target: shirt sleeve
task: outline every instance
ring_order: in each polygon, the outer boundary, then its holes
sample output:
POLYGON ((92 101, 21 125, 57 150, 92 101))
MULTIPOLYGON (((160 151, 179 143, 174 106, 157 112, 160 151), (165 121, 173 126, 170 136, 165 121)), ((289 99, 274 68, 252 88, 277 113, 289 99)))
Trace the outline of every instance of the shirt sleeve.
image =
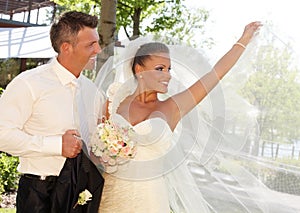
POLYGON ((42 156, 51 156, 55 155, 60 156, 62 151, 62 135, 49 136, 33 135, 27 133, 24 129, 24 125, 29 118, 31 116, 34 102, 34 97, 29 84, 24 80, 16 76, 10 83, 5 90, 0 99, 0 107, 1 111, 0 116, 0 150, 15 156, 29 157, 42 156))
POLYGON ((107 98, 105 94, 102 90, 97 90, 97 96, 98 104, 99 108, 97 109, 98 115, 98 120, 101 120, 104 115, 105 115, 106 111, 106 102, 107 98))

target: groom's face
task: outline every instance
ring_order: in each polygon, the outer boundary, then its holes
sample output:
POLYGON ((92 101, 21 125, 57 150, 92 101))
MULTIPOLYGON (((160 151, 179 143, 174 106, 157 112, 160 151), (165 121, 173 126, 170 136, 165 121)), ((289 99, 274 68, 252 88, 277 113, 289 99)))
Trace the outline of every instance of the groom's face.
POLYGON ((72 55, 73 63, 82 68, 80 69, 83 69, 88 63, 91 67, 93 63, 94 65, 96 55, 101 51, 101 49, 99 45, 99 36, 97 31, 98 30, 86 27, 79 31, 79 32, 76 40, 72 46, 72 55))

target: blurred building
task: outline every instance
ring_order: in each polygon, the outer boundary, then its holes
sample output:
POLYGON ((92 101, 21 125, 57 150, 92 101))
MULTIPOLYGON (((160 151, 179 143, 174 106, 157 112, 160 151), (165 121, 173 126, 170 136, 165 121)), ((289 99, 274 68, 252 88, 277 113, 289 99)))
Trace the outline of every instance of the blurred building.
POLYGON ((55 13, 55 4, 53 1, 47 0, 0 0, 0 27, 2 28, 7 27, 9 28, 22 27, 37 26, 39 22, 40 14, 39 12, 41 8, 53 6, 54 9, 53 14, 55 13), (17 15, 20 16, 20 14, 23 18, 23 20, 19 21, 15 21, 13 17, 17 15), (34 14, 34 18, 32 12, 34 10, 38 11, 34 14))
POLYGON ((46 24, 42 24, 46 18, 45 15, 45 10, 49 8, 51 12, 47 14, 50 23, 53 19, 56 11, 56 6, 54 2, 49 0, 0 0, 0 87, 5 88, 8 83, 18 74, 23 71, 37 66, 40 64, 47 63, 50 58, 55 55, 50 43, 49 34, 50 26, 46 26, 46 24))

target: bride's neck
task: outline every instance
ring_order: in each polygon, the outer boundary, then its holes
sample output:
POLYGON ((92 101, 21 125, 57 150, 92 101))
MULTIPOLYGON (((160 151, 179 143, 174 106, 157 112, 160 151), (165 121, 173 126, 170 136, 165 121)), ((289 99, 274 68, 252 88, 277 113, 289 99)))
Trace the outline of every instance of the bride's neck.
POLYGON ((145 103, 154 102, 158 100, 157 95, 157 93, 155 92, 141 92, 137 90, 135 94, 135 100, 140 101, 138 102, 145 103))

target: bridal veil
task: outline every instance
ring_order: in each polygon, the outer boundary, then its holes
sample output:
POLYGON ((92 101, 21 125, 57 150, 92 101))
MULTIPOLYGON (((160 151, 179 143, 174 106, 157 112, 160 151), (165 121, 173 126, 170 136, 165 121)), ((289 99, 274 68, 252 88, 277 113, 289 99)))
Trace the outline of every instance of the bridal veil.
MULTIPOLYGON (((263 27, 260 32, 248 46, 239 60, 229 73, 207 96, 203 101, 181 120, 174 131, 172 146, 167 153, 158 160, 165 166, 156 171, 153 162, 143 162, 144 170, 151 167, 152 172, 137 174, 120 173, 120 178, 135 179, 139 180, 161 176, 165 177, 168 187, 170 204, 173 212, 201 213, 210 212, 264 212, 300 212, 300 193, 281 190, 268 184, 268 177, 262 171, 266 170, 270 171, 269 176, 275 175, 281 172, 294 178, 292 183, 290 178, 277 179, 277 184, 284 188, 292 187, 300 182, 300 176, 299 167, 283 164, 261 156, 253 151, 255 142, 260 141, 256 117, 258 109, 247 101, 239 92, 249 76, 249 70, 253 69, 257 55, 257 49, 262 48, 265 37, 272 36, 269 30, 263 27)), ((172 78, 169 84, 169 90, 167 94, 159 95, 162 100, 187 88, 212 68, 203 52, 181 44, 168 45, 170 50, 171 62, 171 72, 172 78)), ((124 93, 124 88, 132 92, 136 87, 136 83, 131 71, 131 61, 140 45, 148 42, 161 40, 152 36, 122 42, 123 47, 116 48, 114 57, 110 57, 98 73, 95 82, 99 89, 106 91, 112 83, 119 82, 126 86, 114 92, 120 96, 124 93)), ((142 168, 141 164, 134 169, 142 168)), ((120 100, 125 97, 119 97, 120 100)))

